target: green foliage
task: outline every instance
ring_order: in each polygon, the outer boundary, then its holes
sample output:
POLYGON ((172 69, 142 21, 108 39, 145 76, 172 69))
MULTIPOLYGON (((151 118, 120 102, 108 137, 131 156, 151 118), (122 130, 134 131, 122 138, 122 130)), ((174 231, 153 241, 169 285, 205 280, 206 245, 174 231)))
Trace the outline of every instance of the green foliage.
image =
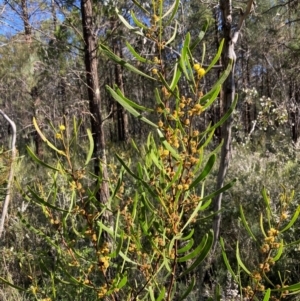
MULTIPOLYGON (((52 126, 54 131, 52 136, 41 127, 39 121, 33 120, 34 127, 47 148, 47 157, 36 154, 31 147, 27 147, 29 157, 42 177, 28 184, 16 181, 23 200, 29 204, 29 210, 20 210, 12 217, 18 222, 15 231, 15 248, 3 248, 3 262, 10 261, 18 268, 20 280, 13 279, 9 273, 2 271, 0 279, 3 285, 19 290, 20 295, 13 297, 25 300, 164 300, 189 300, 203 298, 196 295, 198 269, 211 254, 211 248, 214 240, 213 231, 207 228, 213 214, 210 210, 212 198, 232 187, 235 179, 216 192, 210 186, 220 147, 212 148, 214 132, 233 113, 237 103, 237 97, 227 113, 213 124, 204 124, 204 114, 215 104, 223 84, 231 69, 231 62, 208 89, 203 80, 219 60, 223 45, 222 41, 215 55, 209 53, 211 62, 205 70, 202 64, 206 56, 205 44, 202 48, 202 59, 196 58, 195 52, 203 38, 208 26, 208 21, 193 39, 188 31, 178 47, 168 47, 176 42, 179 28, 177 17, 180 1, 174 0, 168 8, 165 1, 153 1, 147 9, 137 1, 133 1, 151 23, 144 24, 137 11, 130 11, 130 23, 117 11, 119 19, 130 32, 136 33, 155 46, 153 52, 145 58, 131 43, 126 43, 129 52, 140 65, 129 63, 126 58, 118 56, 99 41, 99 52, 134 74, 152 82, 155 87, 152 94, 153 106, 149 108, 136 102, 125 94, 116 86, 105 86, 110 95, 134 117, 151 127, 151 132, 141 144, 132 140, 132 150, 116 153, 110 148, 111 156, 108 163, 110 195, 107 205, 99 203, 98 196, 103 174, 94 175, 92 166, 94 144, 92 132, 83 129, 81 122, 64 120, 63 124, 52 126), (21 243, 26 237, 30 242, 25 248, 21 243), (149 113, 157 114, 157 119, 150 117, 149 113)), ((271 202, 267 190, 262 190, 263 202, 255 201, 256 219, 249 215, 249 204, 234 204, 230 199, 223 210, 224 214, 236 219, 246 234, 236 242, 234 256, 227 254, 227 238, 221 239, 221 250, 226 269, 240 288, 240 300, 280 300, 290 295, 299 293, 300 285, 289 278, 285 263, 290 258, 286 254, 298 244, 296 227, 299 211, 289 194, 284 189, 278 202, 271 202), (250 240, 251 254, 246 250, 250 240)), ((272 100, 263 98, 260 102, 261 113, 257 123, 262 129, 287 122, 285 112, 280 106, 275 112, 272 100), (274 119, 269 118, 272 111, 274 119)), ((61 73, 65 75, 64 54, 68 49, 69 32, 65 26, 58 26, 54 34, 58 44, 52 43, 44 54, 51 61, 56 59, 58 48, 61 73)), ((260 161, 249 174, 232 172, 232 179, 239 177, 235 190, 237 199, 246 197, 245 187, 251 187, 252 198, 258 186, 251 182, 251 174, 259 175, 260 161)), ((221 290, 226 288, 217 285, 210 300, 221 300, 221 290)), ((206 10, 207 19, 213 17, 206 10)), ((276 165, 272 170, 272 175, 276 174, 276 165)), ((195 11, 195 19, 201 13, 195 11)))
POLYGON ((295 284, 291 283, 291 279, 287 270, 277 269, 277 267, 284 258, 284 254, 288 252, 288 249, 294 246, 299 241, 290 241, 290 237, 286 236, 284 233, 293 227, 298 217, 300 210, 299 205, 293 213, 293 205, 294 191, 289 195, 284 187, 282 187, 282 192, 276 205, 271 200, 265 188, 261 191, 264 204, 264 212, 261 212, 258 222, 260 226, 260 234, 254 233, 245 217, 242 206, 240 207, 242 224, 243 224, 254 243, 251 256, 252 262, 247 267, 241 256, 238 242, 236 248, 237 272, 235 272, 229 263, 228 258, 226 254, 224 241, 221 239, 222 253, 225 264, 234 279, 242 289, 243 296, 248 300, 255 300, 263 298, 263 300, 281 300, 290 295, 300 294, 300 282, 295 284), (248 276, 245 282, 243 275, 245 272, 248 276), (272 274, 272 270, 278 272, 272 274))
MULTIPOLYGON (((163 13, 162 6, 153 5, 152 25, 147 37, 155 42, 157 49, 157 56, 153 58, 154 68, 151 77, 141 72, 115 55, 106 46, 101 46, 102 50, 116 62, 143 76, 155 79, 157 86, 155 93, 157 103, 155 109, 161 118, 157 125, 139 113, 149 110, 128 99, 116 88, 106 87, 112 96, 133 115, 156 128, 156 134, 149 134, 145 145, 141 147, 133 144, 139 158, 134 164, 120 155, 116 155, 119 167, 111 166, 110 188, 111 196, 108 203, 104 205, 98 203, 96 196, 103 178, 90 172, 89 165, 93 151, 93 140, 89 131, 87 133, 89 148, 84 158, 77 153, 79 144, 87 143, 78 136, 77 123, 59 126, 53 138, 48 138, 40 129, 35 119, 33 123, 38 134, 49 149, 55 154, 56 162, 46 162, 40 158, 28 147, 28 153, 35 162, 47 171, 49 177, 48 184, 37 183, 26 188, 19 186, 20 191, 25 199, 39 208, 44 220, 43 226, 38 228, 22 213, 17 214, 28 231, 42 240, 48 250, 48 259, 45 253, 35 263, 45 275, 42 286, 34 273, 27 276, 33 280, 28 292, 37 299, 47 299, 66 298, 77 295, 86 300, 102 299, 141 300, 184 300, 193 289, 195 284, 194 273, 197 268, 209 254, 214 239, 212 231, 208 231, 201 239, 194 236, 195 226, 199 220, 207 217, 211 198, 231 187, 232 183, 215 192, 205 195, 204 191, 206 178, 210 173, 215 162, 216 156, 213 151, 206 160, 204 154, 212 138, 215 128, 223 123, 234 108, 235 104, 220 122, 201 131, 197 129, 197 120, 216 98, 222 84, 230 70, 230 65, 209 92, 203 96, 202 81, 206 71, 194 61, 190 46, 190 37, 187 33, 180 57, 171 75, 165 76, 167 67, 162 64, 166 43, 162 37, 163 19, 168 23, 174 18, 178 4, 178 0, 172 8, 163 13), (177 84, 184 77, 189 83, 188 95, 180 91, 177 84), (190 278, 191 280, 185 291, 178 290, 178 283, 190 278), (155 32, 159 33, 159 39, 155 37, 155 32)), ((213 62, 217 61, 221 52, 221 46, 213 62)), ((135 24, 141 25, 135 17, 135 24)))
POLYGON ((5 189, 5 184, 8 178, 8 176, 11 163, 12 165, 10 153, 3 150, 3 148, 1 148, 0 151, 0 196, 5 189))

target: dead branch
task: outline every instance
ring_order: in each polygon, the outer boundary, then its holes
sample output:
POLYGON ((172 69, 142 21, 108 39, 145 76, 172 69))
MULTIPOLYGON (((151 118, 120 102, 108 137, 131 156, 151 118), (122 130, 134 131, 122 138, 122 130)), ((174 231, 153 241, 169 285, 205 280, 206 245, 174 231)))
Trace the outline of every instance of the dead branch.
POLYGON ((7 215, 8 208, 11 196, 11 191, 13 179, 13 173, 14 169, 13 164, 15 160, 16 154, 16 145, 15 147, 16 141, 16 126, 14 122, 1 110, 0 109, 0 114, 8 121, 11 126, 13 131, 12 136, 11 146, 12 158, 12 163, 10 169, 9 175, 6 192, 6 195, 3 207, 1 219, 0 224, 0 238, 1 238, 4 228, 5 219, 7 215))

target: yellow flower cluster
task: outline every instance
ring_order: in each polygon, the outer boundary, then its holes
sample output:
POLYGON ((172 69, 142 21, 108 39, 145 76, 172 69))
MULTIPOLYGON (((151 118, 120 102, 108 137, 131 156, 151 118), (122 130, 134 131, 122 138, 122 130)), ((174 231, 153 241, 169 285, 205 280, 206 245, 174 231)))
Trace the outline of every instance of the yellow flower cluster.
POLYGON ((104 255, 108 255, 110 251, 109 249, 109 245, 106 241, 101 248, 100 251, 100 253, 104 255))
POLYGON ((197 115, 199 116, 203 111, 203 107, 198 103, 194 105, 193 108, 191 108, 188 112, 188 113, 190 116, 197 115))
POLYGON ((199 79, 203 77, 204 76, 206 72, 205 69, 202 68, 200 64, 199 65, 198 63, 193 66, 193 67, 197 74, 199 79))
POLYGON ((56 133, 55 138, 59 140, 62 140, 62 136, 61 133, 56 133))
POLYGON ((159 59, 157 58, 159 57, 154 57, 153 62, 156 64, 161 64, 162 61, 159 59))
MULTIPOLYGON (((258 264, 258 269, 251 274, 254 283, 253 288, 249 286, 243 289, 244 296, 248 298, 252 298, 255 291, 265 291, 265 287, 262 282, 266 272, 267 274, 273 265, 275 265, 275 261, 273 257, 271 257, 272 251, 281 247, 281 243, 278 242, 278 238, 280 231, 275 228, 271 227, 267 232, 268 236, 264 238, 264 242, 260 249, 264 256, 264 260, 258 264)), ((272 300, 277 300, 276 297, 272 296, 272 300)))
POLYGON ((262 249, 261 249, 263 253, 267 253, 265 246, 268 244, 269 244, 269 248, 273 249, 277 249, 281 247, 281 244, 277 242, 276 241, 278 234, 279 236, 279 231, 277 229, 271 228, 267 231, 268 235, 265 239, 266 244, 263 245, 262 249))
POLYGON ((243 288, 243 293, 246 298, 250 300, 254 295, 254 292, 251 286, 246 286, 248 287, 243 288))
POLYGON ((105 273, 110 264, 110 257, 106 256, 102 256, 100 257, 99 257, 98 261, 99 269, 103 272, 105 273))
POLYGON ((59 128, 59 132, 56 133, 55 136, 56 139, 61 140, 63 139, 62 132, 66 130, 65 126, 64 125, 60 125, 59 128))
POLYGON ((159 17, 155 14, 153 16, 152 14, 151 21, 151 22, 155 24, 156 23, 159 21, 159 17))
POLYGON ((98 292, 98 298, 102 298, 105 297, 106 294, 108 290, 106 282, 102 287, 101 286, 98 292))
POLYGON ((66 129, 64 125, 60 125, 59 128, 60 131, 65 131, 66 129))

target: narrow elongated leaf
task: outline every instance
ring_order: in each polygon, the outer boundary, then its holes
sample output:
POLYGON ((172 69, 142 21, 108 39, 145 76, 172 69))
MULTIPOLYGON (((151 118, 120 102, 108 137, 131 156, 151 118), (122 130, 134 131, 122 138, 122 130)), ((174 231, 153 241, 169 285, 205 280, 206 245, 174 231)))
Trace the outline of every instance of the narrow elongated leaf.
POLYGON ((263 301, 269 301, 271 294, 271 290, 269 287, 265 293, 263 301))
POLYGON ((195 50, 194 49, 204 37, 206 32, 209 25, 209 23, 207 20, 206 22, 202 28, 196 40, 194 41, 190 47, 191 51, 195 50))
POLYGON ((156 128, 158 127, 158 126, 146 118, 141 114, 134 109, 128 102, 114 91, 111 87, 107 86, 106 85, 107 90, 111 93, 112 97, 119 103, 130 113, 134 116, 138 118, 148 124, 156 128))
MULTIPOLYGON (((204 150, 205 148, 208 144, 209 144, 212 139, 214 135, 214 130, 210 131, 209 132, 208 137, 206 134, 205 139, 205 140, 203 144, 201 146, 204 150)), ((216 152, 212 152, 215 153, 216 155, 216 152)))
POLYGON ((211 203, 211 199, 207 201, 203 204, 205 205, 202 205, 199 209, 199 211, 203 211, 203 210, 207 209, 207 206, 208 208, 211 203))
POLYGON ((151 62, 146 59, 147 58, 144 58, 138 54, 130 44, 126 41, 126 45, 128 49, 135 58, 139 61, 144 63, 149 62, 151 62))
POLYGON ((163 286, 158 297, 157 297, 156 301, 160 301, 164 300, 165 296, 165 292, 166 290, 164 286, 163 286))
POLYGON ((194 229, 192 229, 188 235, 184 237, 181 237, 180 240, 184 240, 183 241, 191 239, 194 233, 194 229))
POLYGON ((91 132, 88 128, 87 130, 87 133, 89 141, 89 149, 85 163, 86 166, 90 161, 94 150, 94 140, 91 132))
POLYGON ((236 252, 236 256, 239 266, 249 275, 251 274, 249 270, 246 267, 242 261, 240 257, 239 246, 237 242, 236 252))
POLYGON ((170 44, 175 38, 177 34, 177 31, 178 23, 179 22, 175 21, 175 26, 173 34, 171 37, 165 44, 166 45, 170 44))
POLYGON ((127 104, 133 108, 143 111, 153 112, 153 109, 148 108, 138 104, 125 97, 122 92, 119 88, 116 88, 116 92, 127 104))
POLYGON ((171 11, 172 13, 170 17, 166 23, 165 27, 167 27, 172 21, 176 15, 176 13, 177 13, 180 2, 180 0, 175 0, 174 4, 172 5, 168 11, 164 14, 163 18, 167 16, 171 11))
POLYGON ((183 295, 179 297, 179 301, 183 301, 187 299, 185 298, 190 294, 193 289, 195 285, 195 277, 193 277, 191 281, 191 282, 186 290, 183 294, 183 295))
POLYGON ((94 287, 90 285, 81 281, 75 277, 70 273, 69 273, 68 269, 64 269, 66 268, 60 265, 60 269, 63 273, 67 275, 70 281, 77 285, 86 287, 90 289, 94 287))
POLYGON ((211 230, 208 234, 205 246, 203 248, 198 258, 194 261, 192 265, 183 272, 179 277, 181 277, 189 273, 195 269, 196 267, 200 265, 202 261, 206 258, 212 246, 214 237, 213 231, 211 230))
POLYGON ((170 274, 172 270, 170 266, 168 257, 166 256, 169 256, 165 254, 167 250, 165 250, 165 252, 163 254, 163 263, 166 269, 170 274))
POLYGON ((41 205, 41 204, 47 207, 61 212, 67 213, 70 211, 62 209, 53 205, 52 205, 39 196, 31 187, 27 186, 28 189, 33 198, 31 200, 36 203, 36 204, 41 205))
POLYGON ((205 58, 206 50, 206 45, 207 44, 203 43, 203 47, 202 56, 201 64, 202 66, 205 58))
POLYGON ((292 227, 296 221, 299 215, 300 211, 300 205, 299 205, 294 214, 292 218, 288 224, 281 230, 279 231, 282 233, 286 231, 292 227))
POLYGON ((180 254, 185 253, 185 252, 189 251, 194 244, 194 240, 192 238, 186 245, 179 249, 178 249, 177 253, 180 254))
MULTIPOLYGON (((203 110, 206 110, 207 109, 214 103, 218 96, 221 90, 222 85, 217 86, 214 90, 211 90, 211 94, 209 94, 209 96, 208 100, 203 107, 203 110)), ((200 103, 203 103, 202 99, 200 99, 200 103)))
POLYGON ((155 208, 151 201, 149 201, 148 197, 147 199, 147 194, 145 192, 141 192, 143 193, 139 194, 139 197, 145 206, 149 211, 150 212, 155 212, 155 208))
MULTIPOLYGON (((208 131, 214 130, 222 125, 230 116, 234 110, 236 106, 238 98, 238 96, 237 94, 231 106, 221 119, 215 124, 211 127, 210 127, 208 131)), ((207 132, 206 130, 205 133, 207 132)))
POLYGON ((120 281, 117 286, 118 288, 119 289, 120 289, 126 285, 127 281, 127 276, 125 275, 120 281))
POLYGON ((206 244, 208 238, 208 234, 206 234, 202 239, 199 245, 190 253, 182 257, 178 257, 178 262, 185 262, 194 258, 199 255, 202 250, 206 244))
POLYGON ((43 161, 38 158, 32 150, 31 150, 29 146, 26 146, 27 151, 31 158, 39 164, 45 167, 56 171, 60 171, 60 170, 50 165, 49 165, 43 161))
POLYGON ((115 62, 133 72, 137 74, 152 80, 156 81, 156 79, 144 73, 127 62, 115 54, 107 47, 101 44, 100 43, 100 47, 105 54, 111 59, 115 62))
POLYGON ((139 35, 144 36, 144 35, 140 29, 141 28, 131 26, 127 21, 122 15, 118 13, 118 9, 116 7, 116 12, 120 20, 129 30, 134 32, 139 35))
POLYGON ((216 196, 231 188, 234 184, 236 181, 236 179, 233 180, 224 186, 220 189, 205 197, 201 200, 203 204, 204 200, 205 201, 212 199, 216 196))
POLYGON ((156 87, 154 91, 156 101, 158 102, 156 103, 162 106, 165 107, 165 105, 162 101, 158 90, 156 87))
POLYGON ((288 290, 291 293, 289 294, 293 294, 291 292, 299 291, 300 293, 300 282, 298 283, 288 286, 277 289, 271 290, 273 291, 277 291, 275 292, 282 291, 288 290))
POLYGON ((114 237, 114 233, 112 229, 106 226, 99 220, 96 221, 96 222, 98 226, 101 231, 103 230, 108 233, 111 237, 114 237))
POLYGON ((148 27, 138 20, 139 19, 135 16, 134 11, 131 11, 130 13, 132 18, 134 22, 138 27, 143 29, 144 30, 148 30, 148 27))
POLYGON ((254 241, 258 241, 257 240, 250 228, 247 221, 246 220, 243 210, 242 205, 240 205, 240 213, 242 221, 242 222, 248 233, 252 238, 254 241))
POLYGON ((229 271, 231 275, 235 281, 235 282, 239 282, 236 280, 238 280, 236 276, 236 275, 232 269, 232 268, 229 262, 226 254, 224 241, 222 237, 220 238, 220 242, 222 250, 222 255, 223 259, 228 271, 229 271))
POLYGON ((191 215, 190 215, 188 220, 183 227, 182 226, 181 232, 190 224, 198 213, 198 212, 201 207, 203 203, 203 201, 201 200, 196 207, 191 215))
POLYGON ((149 285, 148 290, 150 296, 150 300, 152 301, 155 301, 154 292, 151 286, 150 287, 149 285))
POLYGON ((141 152, 139 148, 133 139, 131 139, 131 144, 135 150, 136 150, 139 155, 141 155, 141 152))
POLYGON ((285 247, 288 248, 294 245, 296 245, 300 244, 300 239, 295 241, 294 241, 290 243, 285 244, 285 247))
POLYGON ((122 169, 119 174, 117 182, 115 186, 111 197, 113 198, 111 199, 114 199, 120 188, 122 184, 123 180, 124 169, 122 169))
POLYGON ((222 53, 223 48, 224 44, 224 40, 223 38, 219 46, 218 51, 216 55, 212 61, 211 62, 209 66, 207 67, 206 72, 208 72, 216 63, 219 59, 222 53))
POLYGON ((145 181, 133 173, 123 160, 123 159, 116 154, 116 156, 119 161, 123 166, 128 173, 143 184, 143 185, 150 193, 153 197, 156 197, 157 195, 145 181))
POLYGON ((144 11, 145 14, 149 16, 151 14, 144 6, 140 4, 140 2, 136 0, 132 0, 132 2, 136 5, 143 11, 144 11))
POLYGON ((75 115, 73 118, 73 130, 75 139, 79 138, 78 137, 78 128, 79 124, 77 124, 77 122, 75 118, 75 115))
POLYGON ((155 154, 153 150, 151 150, 150 155, 150 157, 155 165, 159 170, 163 170, 162 162, 160 161, 158 156, 156 152, 155 154))
POLYGON ((172 81, 170 85, 170 89, 173 91, 177 85, 178 82, 181 76, 181 72, 179 68, 178 69, 178 64, 176 63, 174 67, 174 70, 173 77, 172 81))
POLYGON ((173 93, 173 89, 172 91, 171 88, 165 79, 165 78, 159 71, 157 74, 159 77, 161 81, 167 90, 171 93, 173 93))
POLYGON ((51 148, 59 154, 66 156, 65 152, 56 148, 44 135, 39 128, 38 124, 37 123, 35 118, 33 118, 33 124, 36 130, 43 141, 51 148))
POLYGON ((230 60, 228 65, 226 69, 222 74, 218 80, 213 86, 210 91, 201 98, 201 102, 199 102, 203 105, 205 105, 207 99, 210 99, 213 94, 215 91, 215 89, 224 83, 231 71, 233 62, 230 60))
POLYGON ((266 236, 267 238, 267 236, 264 229, 263 222, 263 216, 261 212, 260 217, 260 225, 261 231, 265 238, 266 236))
POLYGON ((189 75, 186 67, 187 59, 187 54, 190 41, 190 37, 189 32, 186 36, 183 47, 182 46, 181 55, 179 62, 180 67, 184 74, 188 81, 189 79, 190 81, 190 73, 189 75))
POLYGON ((283 252, 284 244, 283 240, 281 240, 280 246, 277 252, 276 257, 275 255, 273 259, 275 262, 278 261, 280 259, 283 252))
POLYGON ((265 203, 266 207, 269 212, 271 212, 270 203, 270 196, 269 198, 268 193, 265 187, 264 186, 261 192, 261 194, 265 203))
POLYGON ((216 159, 216 155, 214 154, 212 155, 211 155, 208 161, 203 170, 200 174, 191 184, 189 188, 189 190, 194 188, 195 187, 202 181, 203 181, 210 172, 214 165, 216 159))
POLYGON ((20 291, 25 291, 27 290, 23 288, 12 283, 5 279, 1 277, 0 278, 0 282, 1 282, 20 291))

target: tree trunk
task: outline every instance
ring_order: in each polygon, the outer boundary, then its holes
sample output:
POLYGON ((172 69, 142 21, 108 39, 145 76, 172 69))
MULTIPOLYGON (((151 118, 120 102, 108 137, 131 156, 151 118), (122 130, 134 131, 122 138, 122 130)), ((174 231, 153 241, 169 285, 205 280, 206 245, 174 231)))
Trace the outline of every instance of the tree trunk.
MULTIPOLYGON (((245 19, 252 9, 253 0, 248 0, 246 11, 241 13, 237 28, 233 32, 232 15, 232 0, 220 0, 220 6, 222 22, 223 36, 225 40, 222 57, 222 62, 225 69, 231 59, 233 61, 232 69, 222 88, 222 92, 224 108, 224 113, 228 110, 232 104, 235 97, 235 86, 234 73, 236 57, 234 48, 239 36, 240 30, 245 19)), ((232 117, 229 117, 222 127, 221 131, 223 140, 223 144, 221 152, 220 164, 217 179, 217 190, 222 188, 224 183, 225 177, 226 176, 230 160, 231 143, 231 139, 232 117)), ((219 238, 221 218, 220 209, 221 211, 222 194, 219 194, 213 201, 214 210, 216 213, 213 223, 214 237, 214 244, 213 248, 215 248, 219 238)))
MULTIPOLYGON (((30 93, 33 103, 33 117, 37 120, 39 120, 39 116, 38 118, 39 112, 39 108, 41 104, 41 100, 39 96, 38 88, 35 86, 31 89, 30 93)), ((33 135, 34 135, 33 137, 35 146, 35 150, 36 154, 40 157, 42 154, 42 147, 41 149, 42 142, 41 138, 38 132, 36 130, 33 135)))
POLYGON ((94 170, 95 174, 101 178, 100 189, 97 195, 97 200, 104 205, 108 205, 109 195, 109 188, 108 181, 107 164, 105 147, 106 145, 101 113, 100 114, 101 103, 101 99, 99 87, 98 66, 96 38, 94 34, 92 0, 81 0, 81 8, 82 20, 83 34, 85 45, 85 60, 86 78, 88 90, 89 108, 91 115, 91 126, 94 142, 94 170))
POLYGON ((23 21, 24 25, 25 33, 25 39, 28 44, 31 44, 32 38, 32 32, 31 27, 29 22, 29 18, 27 6, 26 0, 21 0, 22 16, 23 21))
POLYGON ((57 24, 57 20, 56 9, 55 0, 51 0, 51 11, 53 26, 53 32, 55 32, 57 24))

